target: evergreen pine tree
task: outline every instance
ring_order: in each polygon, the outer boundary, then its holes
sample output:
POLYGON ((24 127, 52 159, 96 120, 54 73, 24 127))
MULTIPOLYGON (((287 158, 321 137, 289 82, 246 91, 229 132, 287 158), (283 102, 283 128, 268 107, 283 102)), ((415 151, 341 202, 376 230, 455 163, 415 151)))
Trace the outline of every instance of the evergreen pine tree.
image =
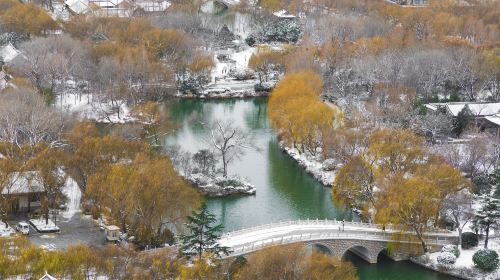
POLYGON ((222 224, 217 225, 213 225, 216 221, 215 215, 214 215, 208 211, 204 204, 199 212, 193 211, 191 216, 188 217, 189 224, 186 224, 189 234, 179 236, 181 247, 180 249, 183 254, 190 257, 193 256, 197 256, 200 260, 205 252, 214 254, 220 257, 222 254, 228 255, 229 251, 227 247, 222 247, 217 243, 223 228, 222 224))
POLYGON ((457 137, 460 136, 467 127, 468 126, 470 117, 474 115, 473 114, 468 105, 466 104, 463 108, 457 115, 453 122, 453 130, 452 128, 453 133, 455 133, 457 137))
POLYGON ((487 248, 488 244, 490 228, 498 224, 500 216, 500 206, 498 200, 487 197, 483 201, 481 209, 478 211, 477 216, 475 221, 475 225, 480 227, 480 228, 484 229, 485 233, 485 241, 484 248, 487 248))

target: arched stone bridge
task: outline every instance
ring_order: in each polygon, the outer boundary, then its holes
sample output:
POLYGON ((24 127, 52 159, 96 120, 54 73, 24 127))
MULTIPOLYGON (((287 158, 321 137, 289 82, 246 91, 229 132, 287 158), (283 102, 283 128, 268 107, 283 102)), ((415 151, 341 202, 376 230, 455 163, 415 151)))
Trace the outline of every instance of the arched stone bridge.
MULTIPOLYGON (((320 247, 331 255, 341 257, 349 250, 370 263, 376 263, 379 253, 384 252, 391 258, 395 260, 404 260, 413 255, 422 255, 420 241, 410 232, 404 234, 390 226, 383 230, 381 225, 356 222, 346 222, 327 220, 310 220, 302 221, 280 222, 226 233, 219 239, 219 244, 230 248, 232 252, 228 257, 243 255, 265 248, 281 245, 296 243, 301 243, 307 246, 320 247), (392 250, 387 250, 390 246, 392 250)), ((439 251, 445 244, 456 244, 457 240, 456 233, 442 230, 429 233, 424 237, 430 252, 439 251)))

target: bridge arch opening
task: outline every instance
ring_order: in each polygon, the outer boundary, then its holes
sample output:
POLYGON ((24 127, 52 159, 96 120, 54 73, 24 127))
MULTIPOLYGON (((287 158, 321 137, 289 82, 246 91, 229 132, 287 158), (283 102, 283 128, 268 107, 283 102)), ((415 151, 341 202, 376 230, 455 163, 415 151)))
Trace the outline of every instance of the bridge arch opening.
POLYGON ((374 259, 369 249, 365 247, 360 245, 356 245, 351 247, 345 251, 342 257, 342 259, 346 259, 346 255, 350 253, 351 254, 353 254, 366 261, 370 263, 376 263, 378 259, 374 259))
POLYGON ((383 249, 378 253, 377 258, 377 262, 384 261, 384 260, 391 259, 389 252, 387 248, 383 249))
POLYGON ((333 252, 331 248, 328 246, 324 244, 320 243, 313 243, 305 246, 305 251, 307 254, 318 253, 324 254, 326 255, 333 256, 333 252))

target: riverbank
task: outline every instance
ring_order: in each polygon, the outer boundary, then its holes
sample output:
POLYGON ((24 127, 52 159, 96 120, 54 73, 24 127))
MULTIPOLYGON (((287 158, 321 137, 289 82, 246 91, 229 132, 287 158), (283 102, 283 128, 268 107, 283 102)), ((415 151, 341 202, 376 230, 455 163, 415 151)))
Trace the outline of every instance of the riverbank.
POLYGON ((470 278, 465 275, 467 274, 463 274, 462 270, 457 271, 453 270, 449 270, 448 268, 444 267, 437 267, 429 263, 424 263, 426 262, 421 261, 417 258, 410 258, 409 261, 414 264, 422 267, 426 269, 434 271, 439 273, 448 275, 454 277, 458 279, 467 280, 473 280, 477 278, 470 278))
POLYGON ((299 166, 303 168, 306 172, 314 177, 318 181, 323 185, 330 188, 335 178, 337 165, 335 166, 333 159, 327 159, 322 161, 318 160, 318 156, 313 156, 307 153, 300 153, 297 149, 288 147, 283 143, 285 142, 280 142, 280 149, 297 162, 299 166))
MULTIPOLYGON (((470 249, 459 249, 459 256, 450 264, 443 264, 438 261, 439 258, 444 252, 437 252, 410 259, 413 263, 434 271, 455 277, 458 279, 473 280, 491 280, 500 279, 500 268, 490 272, 483 271, 476 267, 473 261, 473 257, 476 252, 484 248, 484 241, 475 247, 470 249)), ((500 239, 496 238, 490 239, 489 248, 498 252, 500 248, 500 239)))
POLYGON ((240 90, 234 91, 222 88, 223 89, 219 89, 211 91, 206 91, 203 93, 198 95, 192 94, 185 94, 179 93, 174 96, 182 99, 234 99, 249 98, 253 98, 268 97, 270 92, 263 91, 257 92, 254 90, 240 90))

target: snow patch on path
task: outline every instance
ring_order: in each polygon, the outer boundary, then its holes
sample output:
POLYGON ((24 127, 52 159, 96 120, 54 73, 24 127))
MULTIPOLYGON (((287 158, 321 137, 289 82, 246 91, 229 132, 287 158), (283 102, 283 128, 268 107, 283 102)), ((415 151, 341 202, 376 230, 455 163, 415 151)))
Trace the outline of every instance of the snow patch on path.
POLYGON ((80 212, 80 203, 82 194, 80 189, 76 182, 71 177, 67 177, 66 183, 63 189, 63 192, 66 196, 68 200, 66 210, 62 213, 61 214, 64 218, 69 219, 71 219, 75 214, 80 212))

